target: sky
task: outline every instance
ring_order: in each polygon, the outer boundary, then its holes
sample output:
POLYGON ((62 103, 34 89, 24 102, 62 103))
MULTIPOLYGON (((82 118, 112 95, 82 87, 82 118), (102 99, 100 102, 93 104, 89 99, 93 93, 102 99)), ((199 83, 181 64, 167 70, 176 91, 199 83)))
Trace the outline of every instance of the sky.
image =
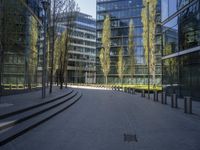
POLYGON ((80 6, 80 12, 85 13, 92 16, 94 18, 96 18, 96 0, 76 0, 76 3, 77 1, 79 8, 80 6))

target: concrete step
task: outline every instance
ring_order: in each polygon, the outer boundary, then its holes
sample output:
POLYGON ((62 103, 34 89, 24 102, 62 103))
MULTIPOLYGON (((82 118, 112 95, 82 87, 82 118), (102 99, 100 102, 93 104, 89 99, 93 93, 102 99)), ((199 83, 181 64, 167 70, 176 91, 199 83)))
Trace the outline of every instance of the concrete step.
POLYGON ((9 128, 6 128, 5 131, 0 133, 0 146, 4 145, 9 142, 13 140, 19 136, 23 135, 23 134, 32 129, 43 123, 53 117, 57 115, 73 105, 74 104, 82 97, 82 95, 79 91, 74 97, 69 100, 67 100, 63 103, 46 111, 40 114, 30 118, 27 120, 17 124, 9 128))
POLYGON ((78 92, 73 92, 68 95, 62 98, 58 99, 54 101, 49 102, 51 103, 46 103, 45 105, 41 105, 37 107, 30 109, 22 113, 13 115, 4 119, 1 119, 0 122, 0 131, 4 130, 5 129, 13 126, 17 124, 27 120, 31 118, 47 111, 64 103, 65 102, 70 100, 78 94, 78 92))
POLYGON ((15 115, 28 111, 32 109, 34 109, 41 106, 48 104, 60 99, 69 95, 74 91, 72 90, 70 90, 65 94, 52 99, 45 101, 42 102, 37 104, 22 108, 22 109, 12 111, 7 113, 1 114, 0 115, 0 120, 5 119, 14 115, 15 115))

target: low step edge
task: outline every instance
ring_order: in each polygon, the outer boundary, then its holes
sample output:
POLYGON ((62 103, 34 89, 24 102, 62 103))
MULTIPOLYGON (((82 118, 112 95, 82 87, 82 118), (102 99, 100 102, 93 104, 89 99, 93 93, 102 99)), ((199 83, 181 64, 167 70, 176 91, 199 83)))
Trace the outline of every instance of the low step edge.
POLYGON ((9 137, 5 139, 0 141, 0 147, 8 143, 13 140, 29 131, 34 128, 35 128, 41 124, 49 120, 55 116, 66 110, 72 106, 77 102, 79 101, 82 96, 82 93, 80 93, 80 94, 76 100, 73 100, 75 101, 71 103, 62 109, 51 115, 46 118, 45 118, 34 124, 15 134, 10 136, 11 137, 9 137))
POLYGON ((62 98, 67 96, 71 94, 74 90, 71 90, 70 92, 61 96, 57 97, 53 99, 47 100, 49 101, 42 102, 38 104, 26 107, 18 110, 3 114, 0 114, 0 120, 7 118, 14 115, 19 114, 32 109, 36 108, 41 106, 55 101, 62 98))
POLYGON ((33 113, 29 115, 16 120, 8 123, 1 126, 0 127, 0 131, 3 130, 7 129, 8 128, 16 125, 27 120, 39 115, 46 112, 47 111, 48 111, 56 107, 57 107, 62 104, 74 98, 78 93, 77 91, 75 94, 60 102, 54 105, 48 107, 37 112, 33 113))

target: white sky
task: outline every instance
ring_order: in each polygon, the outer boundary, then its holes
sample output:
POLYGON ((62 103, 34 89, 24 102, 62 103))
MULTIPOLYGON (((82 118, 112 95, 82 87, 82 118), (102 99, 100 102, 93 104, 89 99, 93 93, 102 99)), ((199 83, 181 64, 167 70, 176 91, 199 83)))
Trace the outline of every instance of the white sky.
POLYGON ((85 13, 89 15, 93 16, 93 18, 96 18, 96 0, 76 0, 76 3, 77 1, 79 8, 80 6, 80 12, 85 13))

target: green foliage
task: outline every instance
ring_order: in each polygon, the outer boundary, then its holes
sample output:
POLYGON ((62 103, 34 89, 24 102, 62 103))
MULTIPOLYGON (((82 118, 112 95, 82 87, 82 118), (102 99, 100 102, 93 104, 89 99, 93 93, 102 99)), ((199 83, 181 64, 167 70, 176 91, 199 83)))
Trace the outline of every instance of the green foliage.
POLYGON ((157 0, 143 0, 144 9, 143 7, 142 11, 142 15, 141 13, 142 18, 143 28, 143 44, 145 52, 145 55, 146 63, 148 63, 148 27, 149 25, 149 67, 150 73, 153 77, 153 82, 155 82, 155 76, 156 66, 155 49, 155 42, 156 24, 156 12, 157 0), (147 4, 149 1, 149 23, 148 25, 147 11, 148 11, 147 4))
POLYGON ((123 59, 123 47, 121 47, 120 49, 119 47, 118 58, 117 69, 118 75, 121 81, 121 83, 122 83, 124 71, 124 67, 125 65, 123 59))
POLYGON ((110 49, 111 45, 110 38, 111 34, 110 25, 110 19, 109 15, 106 15, 106 17, 103 24, 103 28, 102 41, 102 48, 100 52, 100 57, 99 55, 102 70, 104 74, 104 76, 106 79, 106 85, 107 83, 107 77, 110 71, 110 49))
POLYGON ((60 53, 61 46, 60 42, 60 38, 58 38, 60 37, 56 38, 54 52, 54 74, 58 68, 59 64, 59 60, 60 56, 59 57, 60 53))
POLYGON ((67 46, 67 42, 66 44, 67 38, 67 31, 66 31, 62 33, 61 36, 56 39, 55 43, 54 58, 54 66, 55 72, 57 69, 61 70, 63 69, 64 63, 66 58, 64 54, 66 50, 67 46))
MULTIPOLYGON (((169 78, 169 80, 171 85, 175 82, 177 73, 177 63, 176 58, 169 58, 165 60, 165 64, 167 73, 169 73, 170 80, 169 78)), ((167 54, 171 54, 172 52, 172 46, 171 44, 167 44, 164 48, 164 50, 167 54)))
POLYGON ((29 75, 30 73, 33 77, 35 74, 37 69, 38 53, 38 49, 37 45, 38 39, 38 26, 37 22, 33 16, 31 16, 30 19, 30 44, 29 57, 28 61, 29 59, 29 65, 28 63, 29 67, 28 66, 29 70, 29 75))
POLYGON ((133 19, 131 19, 129 24, 129 28, 128 43, 128 47, 129 61, 130 67, 129 71, 131 75, 131 77, 133 77, 135 73, 135 61, 134 46, 134 38, 133 40, 134 36, 133 34, 134 32, 134 28, 133 19))
POLYGON ((66 31, 64 31, 59 38, 58 36, 55 42, 54 59, 54 73, 57 73, 57 79, 58 77, 61 85, 60 87, 62 90, 62 88, 64 81, 64 75, 66 75, 67 69, 67 62, 68 56, 67 58, 68 50, 68 40, 69 42, 68 36, 68 32, 66 31))

